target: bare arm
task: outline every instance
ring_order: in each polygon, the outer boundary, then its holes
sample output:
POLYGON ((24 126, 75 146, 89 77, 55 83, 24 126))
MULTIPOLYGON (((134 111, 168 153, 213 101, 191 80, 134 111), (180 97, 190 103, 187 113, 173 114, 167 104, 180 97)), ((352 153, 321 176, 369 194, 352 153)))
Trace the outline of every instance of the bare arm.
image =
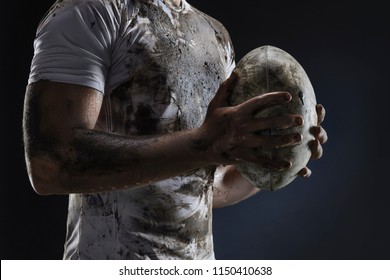
POLYGON ((260 189, 255 187, 240 174, 237 170, 234 165, 224 166, 218 167, 216 171, 215 176, 213 194, 213 208, 219 208, 235 204, 250 197, 254 195, 260 191, 260 189))
POLYGON ((27 165, 31 181, 36 191, 41 194, 88 192, 106 191, 140 185, 164 179, 210 164, 201 152, 192 145, 196 138, 196 131, 185 131, 171 134, 149 137, 129 137, 98 131, 94 129, 101 107, 103 95, 95 90, 81 86, 43 81, 29 87, 26 94, 24 118, 24 129, 27 165))
POLYGON ((196 129, 183 131, 162 135, 131 137, 98 131, 94 129, 102 103, 102 93, 82 86, 44 81, 29 86, 26 93, 24 113, 24 136, 27 168, 31 182, 37 193, 44 194, 57 194, 99 192, 128 188, 162 180, 208 165, 229 165, 240 159, 258 163, 269 168, 288 168, 289 162, 285 160, 265 161, 260 158, 253 158, 250 148, 268 145, 278 147, 297 143, 296 135, 280 137, 275 136, 263 137, 256 136, 253 132, 264 126, 282 128, 296 125, 297 116, 277 117, 273 123, 268 120, 262 122, 254 118, 254 112, 275 105, 289 102, 291 96, 286 93, 275 93, 252 99, 233 107, 220 107, 221 100, 228 95, 226 86, 232 83, 232 79, 222 85, 214 100, 210 104, 207 118, 202 126, 196 129))

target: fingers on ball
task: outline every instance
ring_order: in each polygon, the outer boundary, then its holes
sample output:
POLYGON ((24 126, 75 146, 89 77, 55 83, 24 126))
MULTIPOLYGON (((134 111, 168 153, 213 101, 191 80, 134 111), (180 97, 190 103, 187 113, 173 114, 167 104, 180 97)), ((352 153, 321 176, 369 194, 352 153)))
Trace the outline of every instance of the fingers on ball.
POLYGON ((318 159, 322 157, 323 153, 323 149, 319 141, 320 140, 314 140, 312 141, 311 141, 309 145, 310 145, 311 153, 312 151, 311 159, 318 159))
POLYGON ((289 102, 292 98, 292 96, 289 92, 273 92, 260 95, 254 97, 248 100, 243 102, 240 106, 246 111, 254 113, 260 110, 272 107, 272 106, 285 104, 289 102))
POLYGON ((287 115, 283 116, 277 116, 262 118, 257 119, 252 122, 248 124, 247 131, 248 132, 254 132, 264 130, 282 129, 286 129, 303 125, 304 121, 302 117, 297 115, 287 115))
POLYGON ((256 137, 257 139, 252 140, 253 143, 247 143, 248 146, 256 147, 256 145, 255 141, 257 141, 257 146, 264 148, 279 148, 296 145, 302 142, 303 137, 302 134, 298 133, 290 133, 292 134, 280 135, 265 136, 261 135, 256 137))

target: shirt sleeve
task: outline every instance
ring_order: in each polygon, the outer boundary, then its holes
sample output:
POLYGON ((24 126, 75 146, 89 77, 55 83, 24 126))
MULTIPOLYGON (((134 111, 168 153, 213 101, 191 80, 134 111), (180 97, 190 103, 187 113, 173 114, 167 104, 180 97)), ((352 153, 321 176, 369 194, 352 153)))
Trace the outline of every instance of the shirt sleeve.
POLYGON ((227 60, 226 65, 227 65, 226 69, 227 77, 229 77, 232 73, 234 70, 236 66, 235 57, 235 55, 232 43, 230 41, 229 43, 226 47, 227 56, 227 60))
POLYGON ((83 3, 69 4, 65 7, 53 7, 48 14, 42 21, 37 31, 37 35, 34 41, 34 55, 32 60, 28 84, 41 80, 48 80, 82 85, 90 87, 104 93, 106 77, 110 66, 111 52, 120 23, 118 16, 118 11, 114 11, 112 7, 102 1, 87 1, 83 3))

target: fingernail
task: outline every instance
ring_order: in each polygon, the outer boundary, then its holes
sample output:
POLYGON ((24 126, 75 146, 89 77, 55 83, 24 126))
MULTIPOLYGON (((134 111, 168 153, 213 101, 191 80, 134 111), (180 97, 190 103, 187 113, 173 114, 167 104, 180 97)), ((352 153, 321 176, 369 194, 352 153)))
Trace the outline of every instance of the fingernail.
POLYGON ((298 125, 303 125, 304 121, 302 117, 298 117, 296 118, 295 119, 295 124, 298 125))
POLYGON ((300 133, 296 133, 298 134, 295 134, 294 139, 298 141, 301 141, 302 139, 302 135, 300 133))
POLYGON ((292 97, 290 93, 285 93, 284 96, 285 100, 290 101, 292 97))

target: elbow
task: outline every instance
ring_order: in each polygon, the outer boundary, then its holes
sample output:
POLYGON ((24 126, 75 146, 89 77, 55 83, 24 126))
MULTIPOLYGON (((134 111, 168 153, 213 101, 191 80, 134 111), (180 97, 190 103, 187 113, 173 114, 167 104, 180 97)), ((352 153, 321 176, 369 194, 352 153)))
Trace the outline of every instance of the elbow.
POLYGON ((42 195, 64 194, 68 193, 66 186, 66 179, 65 173, 58 162, 49 158, 43 157, 32 157, 26 159, 27 166, 27 170, 30 182, 34 190, 37 194, 42 195))

